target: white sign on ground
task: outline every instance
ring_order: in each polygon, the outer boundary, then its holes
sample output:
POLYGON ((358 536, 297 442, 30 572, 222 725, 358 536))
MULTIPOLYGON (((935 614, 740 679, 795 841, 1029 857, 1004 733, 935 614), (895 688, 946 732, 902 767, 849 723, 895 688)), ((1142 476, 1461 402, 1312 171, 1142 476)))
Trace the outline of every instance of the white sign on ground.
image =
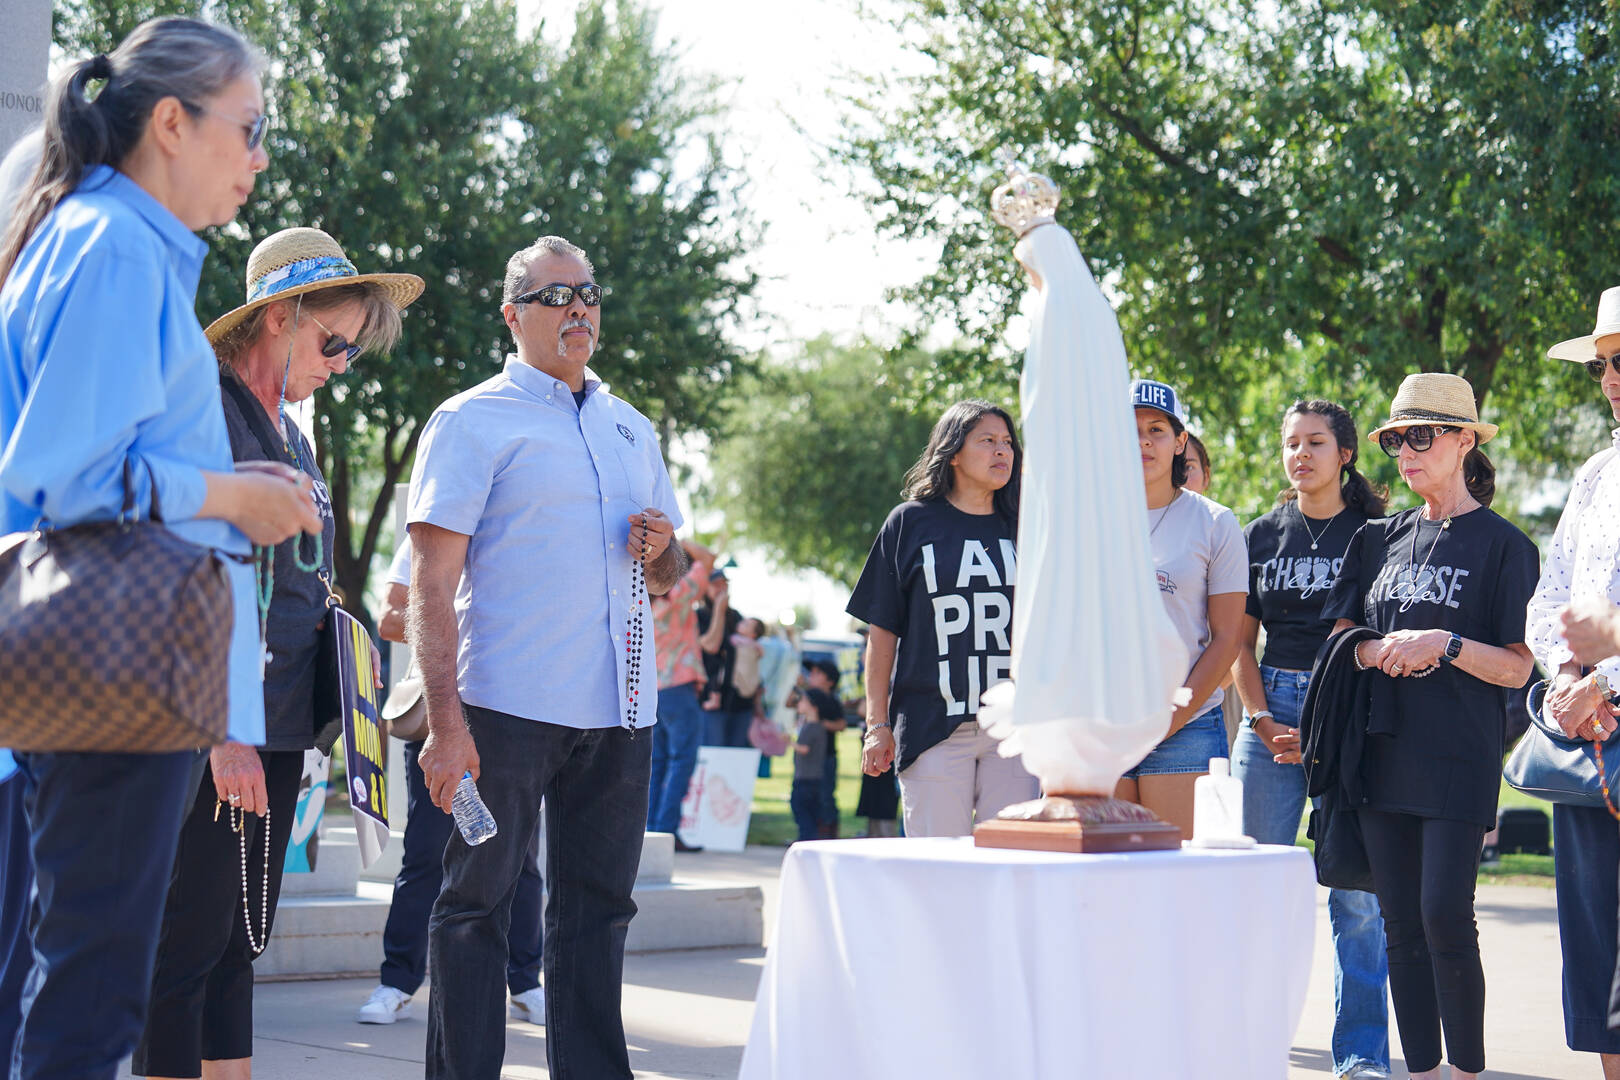
POLYGON ((27 132, 43 123, 52 9, 52 0, 6 0, 0 7, 0 157, 27 132))
POLYGON ((682 807, 679 835, 687 843, 715 851, 742 852, 746 844, 755 783, 759 770, 760 752, 754 748, 700 747, 698 759, 682 807))

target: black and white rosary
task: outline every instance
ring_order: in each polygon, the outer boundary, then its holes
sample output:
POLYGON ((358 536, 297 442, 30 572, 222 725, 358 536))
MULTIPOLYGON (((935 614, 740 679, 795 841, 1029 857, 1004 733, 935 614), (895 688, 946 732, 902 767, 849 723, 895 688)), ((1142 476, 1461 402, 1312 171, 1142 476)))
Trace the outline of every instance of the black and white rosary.
POLYGON ((626 720, 633 740, 637 726, 639 709, 639 684, 644 635, 644 630, 641 610, 648 600, 644 565, 647 557, 647 528, 644 520, 641 529, 639 554, 632 558, 631 584, 625 636, 626 644, 626 720))

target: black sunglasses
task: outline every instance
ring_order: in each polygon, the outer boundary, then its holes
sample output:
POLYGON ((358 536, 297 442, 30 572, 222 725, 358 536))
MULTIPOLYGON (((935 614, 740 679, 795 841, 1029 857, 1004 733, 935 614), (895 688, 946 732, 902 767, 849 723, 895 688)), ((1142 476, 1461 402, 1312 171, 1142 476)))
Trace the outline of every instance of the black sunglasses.
POLYGON ((1606 368, 1612 367, 1616 373, 1620 375, 1620 353, 1617 353, 1606 360, 1600 357, 1585 362, 1584 365, 1587 372, 1594 380, 1601 381, 1604 376, 1606 368))
POLYGON ((322 355, 327 358, 335 358, 341 353, 345 354, 345 364, 350 363, 362 351, 362 346, 351 343, 346 338, 327 327, 316 317, 312 314, 311 319, 322 330, 328 334, 328 338, 321 348, 322 355))
POLYGON ((1441 425, 1415 425, 1401 430, 1391 430, 1380 433, 1379 445, 1390 458, 1398 458, 1403 441, 1416 452, 1421 453, 1430 449, 1437 437, 1442 434, 1460 429, 1441 425))
POLYGON ((584 305, 594 307, 599 305, 603 297, 609 290, 597 284, 589 282, 577 286, 555 283, 546 285, 515 297, 511 302, 519 305, 535 302, 547 307, 566 307, 572 303, 576 294, 584 305))

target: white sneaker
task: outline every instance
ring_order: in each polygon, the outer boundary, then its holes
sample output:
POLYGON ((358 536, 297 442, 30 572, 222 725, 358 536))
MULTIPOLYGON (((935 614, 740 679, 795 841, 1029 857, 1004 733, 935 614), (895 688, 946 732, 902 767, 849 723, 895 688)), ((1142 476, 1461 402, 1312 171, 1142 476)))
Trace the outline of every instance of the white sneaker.
POLYGON ((512 1019, 529 1022, 538 1026, 545 1026, 545 1003, 543 987, 538 986, 521 994, 511 995, 509 1013, 512 1019))
POLYGON ((359 1023, 370 1024, 391 1024, 410 1015, 412 996, 388 985, 378 985, 359 1010, 356 1018, 359 1023))

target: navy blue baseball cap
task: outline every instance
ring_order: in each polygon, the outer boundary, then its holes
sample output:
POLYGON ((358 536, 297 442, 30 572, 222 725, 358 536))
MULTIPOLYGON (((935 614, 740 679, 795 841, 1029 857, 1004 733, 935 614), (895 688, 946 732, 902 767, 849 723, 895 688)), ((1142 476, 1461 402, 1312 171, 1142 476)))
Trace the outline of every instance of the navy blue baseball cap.
POLYGON ((1185 428, 1187 421, 1186 414, 1174 389, 1166 383, 1143 379, 1134 379, 1130 385, 1131 403, 1133 407, 1150 408, 1163 412, 1178 424, 1185 428))

